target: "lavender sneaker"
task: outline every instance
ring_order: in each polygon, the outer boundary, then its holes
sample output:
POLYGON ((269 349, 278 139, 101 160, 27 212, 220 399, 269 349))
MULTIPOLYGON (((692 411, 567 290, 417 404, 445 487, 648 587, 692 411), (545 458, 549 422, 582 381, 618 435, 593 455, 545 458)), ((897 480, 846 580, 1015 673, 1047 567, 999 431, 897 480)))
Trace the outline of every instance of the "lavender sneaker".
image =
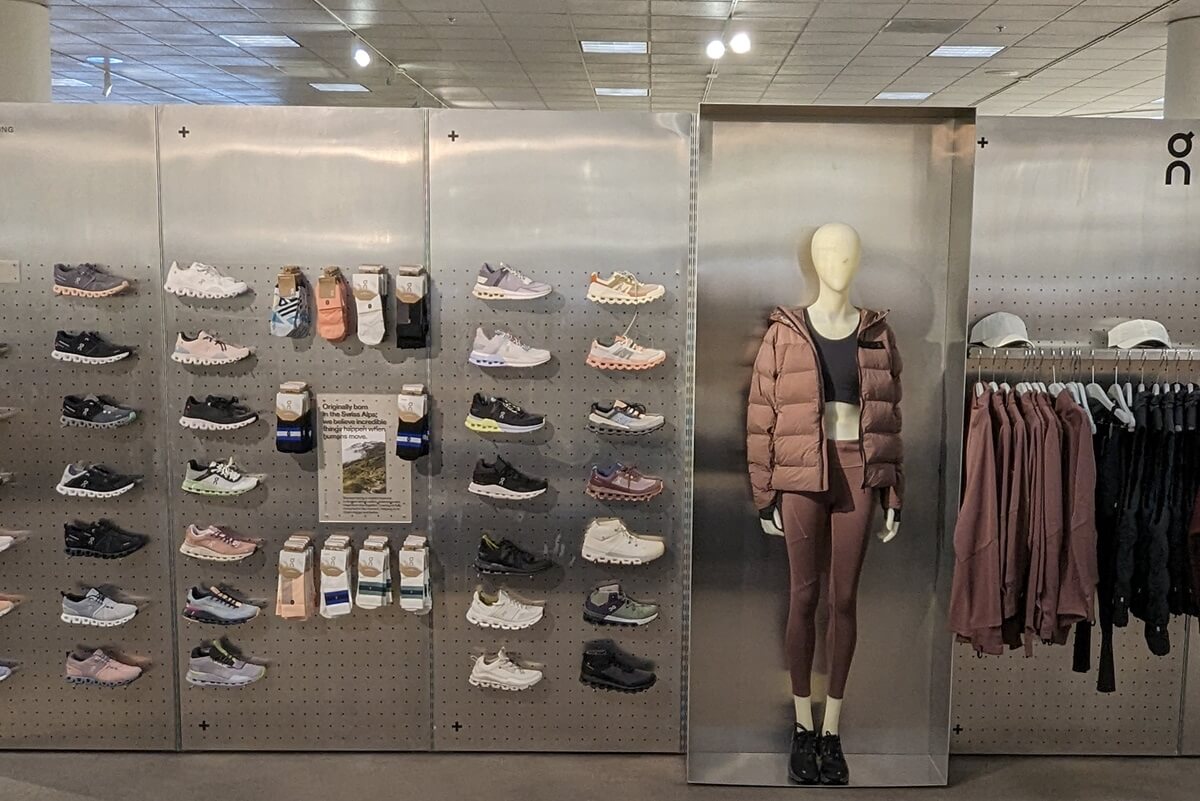
POLYGON ((472 294, 476 297, 483 299, 529 300, 545 297, 553 291, 551 285, 531 280, 519 272, 502 263, 495 267, 486 263, 481 266, 472 294))

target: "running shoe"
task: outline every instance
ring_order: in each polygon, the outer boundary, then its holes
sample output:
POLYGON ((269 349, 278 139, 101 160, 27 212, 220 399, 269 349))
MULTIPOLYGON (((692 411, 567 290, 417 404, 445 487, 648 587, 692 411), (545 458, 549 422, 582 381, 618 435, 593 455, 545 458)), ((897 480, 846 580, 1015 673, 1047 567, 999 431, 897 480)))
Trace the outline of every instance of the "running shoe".
POLYGON ((619 518, 599 518, 591 521, 586 530, 581 553, 583 558, 594 563, 632 565, 646 564, 662 556, 665 552, 665 545, 660 538, 632 533, 619 518))
POLYGON ((531 280, 516 270, 502 263, 495 267, 486 263, 481 266, 472 294, 477 298, 489 299, 529 300, 548 296, 552 291, 551 285, 531 280))
POLYGON ((138 417, 135 410, 122 407, 104 396, 92 395, 82 396, 68 395, 63 398, 60 420, 61 425, 106 429, 120 427, 132 423, 138 417))
POLYGON ((629 404, 616 399, 612 404, 593 403, 589 415, 587 429, 597 433, 619 435, 644 435, 662 428, 665 423, 665 418, 662 414, 649 413, 643 405, 635 403, 629 404))
POLYGON ((188 670, 185 676, 186 681, 196 686, 227 687, 240 687, 256 682, 265 676, 266 670, 264 666, 246 662, 233 648, 223 641, 217 640, 192 649, 189 660, 188 670))
POLYGON ((635 501, 647 501, 661 493, 665 487, 661 478, 641 474, 637 469, 618 463, 608 467, 597 467, 593 468, 586 487, 587 495, 604 500, 635 501))
POLYGON ((100 648, 89 654, 68 653, 65 665, 65 678, 70 684, 85 685, 122 686, 135 681, 142 673, 142 667, 124 663, 111 656, 100 648))
POLYGON ((475 563, 476 570, 484 573, 514 575, 531 575, 542 572, 552 567, 554 563, 548 558, 535 555, 523 549, 506 539, 495 541, 485 533, 481 539, 475 563))
POLYGON ((56 488, 57 493, 64 495, 99 499, 117 497, 131 490, 142 478, 141 476, 120 474, 103 465, 67 464, 56 488))
POLYGON ((190 396, 186 400, 184 410, 179 422, 182 427, 198 430, 234 430, 250 425, 258 419, 258 415, 239 402, 237 397, 232 397, 209 395, 202 401, 190 396))
POLYGON ((15 609, 17 604, 15 602, 5 598, 0 598, 0 617, 3 617, 15 609))
POLYGON ((14 545, 28 537, 31 532, 26 530, 12 530, 0 528, 0 552, 6 551, 14 545))
POLYGON ((467 621, 478 626, 506 630, 519 630, 529 628, 542 619, 544 610, 542 605, 529 603, 519 600, 503 589, 499 589, 493 596, 477 588, 466 614, 467 621))
POLYGON ((582 660, 580 679, 585 684, 602 689, 614 690, 624 692, 639 692, 647 690, 656 683, 656 675, 650 670, 633 664, 609 641, 592 641, 586 645, 582 660))
POLYGON ((125 531, 106 519, 102 519, 94 523, 87 523, 79 521, 64 524, 64 549, 66 554, 73 556, 107 559, 123 558, 141 549, 149 540, 145 535, 125 531))
POLYGON ((468 681, 473 686, 512 691, 526 690, 537 684, 544 677, 540 670, 520 665, 511 659, 502 647, 495 656, 481 655, 476 659, 468 681))
POLYGON ((227 531, 216 526, 211 526, 201 529, 191 523, 185 531, 185 536, 179 550, 181 554, 201 560, 223 562, 240 561, 252 555, 257 549, 256 543, 240 538, 227 531))
POLYGON ((4 665, 0 665, 0 682, 8 678, 12 675, 12 668, 4 665))
POLYGON ((178 334, 174 350, 171 355, 172 360, 183 364, 202 365, 220 365, 233 363, 247 358, 252 354, 249 348, 230 344, 207 332, 201 331, 196 337, 190 338, 182 332, 178 334))
POLYGON ((60 330, 56 332, 54 347, 51 355, 54 359, 67 362, 90 364, 107 364, 125 359, 133 353, 133 348, 111 344, 95 331, 69 332, 60 330))
POLYGON ((544 416, 528 413, 518 406, 501 397, 486 396, 481 393, 476 393, 473 398, 470 412, 464 423, 468 429, 483 433, 528 433, 544 428, 544 416))
POLYGON ((224 275, 215 267, 195 261, 188 267, 181 266, 176 262, 172 262, 164 287, 166 292, 182 297, 189 297, 209 299, 221 299, 232 298, 249 290, 247 284, 224 275))
POLYGON ((659 608, 656 604, 637 601, 626 595, 618 582, 612 582, 598 586, 589 593, 584 602, 584 620, 597 625, 645 625, 656 619, 659 613, 659 608))
POLYGON ((816 747, 818 760, 820 767, 820 780, 822 785, 847 785, 849 778, 849 769, 843 751, 839 735, 826 732, 818 737, 816 747))
POLYGON ((128 280, 109 274, 94 264, 82 264, 75 266, 55 264, 53 293, 58 295, 97 298, 114 296, 129 288, 130 284, 128 280))
POLYGON ((21 409, 17 407, 0 406, 0 421, 11 419, 20 413, 21 409))
POLYGON ((609 279, 603 279, 596 273, 591 274, 587 295, 587 299, 597 303, 633 305, 648 303, 662 297, 665 293, 665 289, 662 285, 642 283, 631 272, 617 271, 609 279))
POLYGON ((218 496, 231 496, 240 495, 250 491, 259 485, 259 477, 244 475, 230 459, 224 462, 213 462, 203 465, 195 460, 190 460, 186 466, 185 475, 181 488, 184 491, 196 494, 218 496))
POLYGON ((607 370, 646 370, 662 364, 666 359, 665 351, 652 348, 643 347, 624 335, 617 335, 610 344, 605 344, 598 340, 593 340, 586 362, 590 366, 607 370))
POLYGON ((474 494, 505 500, 524 500, 533 498, 544 493, 548 486, 546 480, 533 478, 522 473, 500 457, 496 457, 495 461, 490 464, 483 459, 479 460, 474 469, 471 483, 467 489, 474 494))
POLYGON ((132 604, 118 602, 108 597, 95 588, 91 588, 84 594, 62 593, 60 619, 66 623, 102 627, 115 627, 128 622, 138 613, 138 607, 132 604))
POLYGON ((469 356, 469 363, 484 367, 496 367, 527 368, 542 365, 551 359, 550 351, 531 347, 524 344, 510 333, 497 330, 490 338, 485 335, 482 328, 477 328, 472 350, 469 356))
POLYGON ((257 616, 260 610, 257 606, 242 602, 215 586, 207 588, 196 586, 188 590, 183 617, 196 622, 227 626, 244 624, 257 616))

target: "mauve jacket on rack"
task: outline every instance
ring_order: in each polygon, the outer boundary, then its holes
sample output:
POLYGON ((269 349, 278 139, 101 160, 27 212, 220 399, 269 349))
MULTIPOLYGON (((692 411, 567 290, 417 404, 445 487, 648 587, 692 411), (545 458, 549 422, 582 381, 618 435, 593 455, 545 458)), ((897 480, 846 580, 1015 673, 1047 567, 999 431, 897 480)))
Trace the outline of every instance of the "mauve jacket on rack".
MULTIPOLYGON (((747 414, 747 458, 755 505, 760 511, 774 504, 777 492, 822 492, 829 488, 822 381, 816 353, 801 309, 776 308, 754 363, 747 414)), ((886 313, 862 309, 857 335, 860 394, 860 442, 864 467, 864 487, 880 489, 884 508, 900 509, 903 488, 900 402, 901 398, 901 361, 893 333, 885 321, 886 313)))

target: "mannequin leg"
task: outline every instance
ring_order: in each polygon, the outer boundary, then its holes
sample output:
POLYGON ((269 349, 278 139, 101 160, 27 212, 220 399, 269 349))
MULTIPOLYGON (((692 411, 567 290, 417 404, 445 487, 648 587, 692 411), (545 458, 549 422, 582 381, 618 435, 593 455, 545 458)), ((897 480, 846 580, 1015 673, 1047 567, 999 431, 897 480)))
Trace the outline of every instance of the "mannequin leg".
POLYGON ((826 721, 830 719, 831 706, 840 707, 856 644, 857 632, 857 594, 869 536, 875 501, 871 490, 862 488, 862 468, 857 443, 853 443, 853 450, 838 448, 842 471, 831 471, 831 492, 838 497, 831 518, 831 545, 828 594, 829 618, 827 633, 827 649, 830 666, 829 702, 826 707, 826 721))
MULTIPOLYGON (((829 512, 820 495, 784 492, 781 503, 790 574, 790 597, 785 646, 789 660, 793 697, 799 699, 811 699, 811 675, 815 646, 815 617, 820 591, 820 567, 824 550, 821 545, 829 533, 829 512)), ((803 703, 796 702, 797 722, 812 730, 811 701, 803 703)))
POLYGON ((809 731, 814 731, 811 696, 793 696, 796 723, 809 731))

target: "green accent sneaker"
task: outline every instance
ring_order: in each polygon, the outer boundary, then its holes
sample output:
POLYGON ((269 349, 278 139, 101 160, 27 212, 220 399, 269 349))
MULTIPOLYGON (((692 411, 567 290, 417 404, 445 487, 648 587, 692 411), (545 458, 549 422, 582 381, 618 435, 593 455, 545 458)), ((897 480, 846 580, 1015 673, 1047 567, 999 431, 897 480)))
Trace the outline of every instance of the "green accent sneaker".
POLYGON ((645 625, 657 618, 660 608, 655 604, 638 601, 627 596, 616 581, 598 586, 589 594, 584 605, 584 619, 589 622, 601 625, 645 625))

